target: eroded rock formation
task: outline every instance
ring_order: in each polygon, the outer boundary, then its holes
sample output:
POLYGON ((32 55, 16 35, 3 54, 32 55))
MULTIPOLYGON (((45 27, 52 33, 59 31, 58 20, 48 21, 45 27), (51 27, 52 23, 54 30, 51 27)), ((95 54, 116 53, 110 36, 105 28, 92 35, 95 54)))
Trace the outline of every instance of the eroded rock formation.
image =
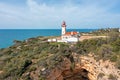
POLYGON ((112 74, 117 78, 112 80, 115 80, 120 79, 119 75, 120 73, 120 71, 114 67, 114 63, 112 63, 109 61, 102 61, 104 60, 97 61, 95 60, 93 55, 91 54, 90 54, 87 56, 82 56, 77 54, 73 54, 74 62, 71 62, 70 59, 66 58, 64 58, 64 61, 60 63, 61 64, 55 67, 55 68, 51 70, 49 74, 47 76, 47 80, 110 80, 109 77, 110 74, 112 74))

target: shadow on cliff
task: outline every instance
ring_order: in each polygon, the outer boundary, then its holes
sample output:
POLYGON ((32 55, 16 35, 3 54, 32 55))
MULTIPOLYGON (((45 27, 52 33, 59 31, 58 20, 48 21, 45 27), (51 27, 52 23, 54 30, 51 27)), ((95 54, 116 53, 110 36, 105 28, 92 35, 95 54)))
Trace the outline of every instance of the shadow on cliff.
POLYGON ((65 71, 63 71, 62 76, 63 76, 63 80, 89 80, 88 75, 89 72, 85 69, 74 69, 73 71, 69 70, 65 71))
POLYGON ((51 70, 47 77, 47 80, 90 80, 88 76, 89 71, 85 70, 87 69, 82 68, 82 65, 80 66, 75 65, 80 62, 76 62, 71 54, 70 57, 69 55, 66 59, 66 57, 62 58, 63 61, 58 64, 60 65, 58 65, 53 69, 51 70))

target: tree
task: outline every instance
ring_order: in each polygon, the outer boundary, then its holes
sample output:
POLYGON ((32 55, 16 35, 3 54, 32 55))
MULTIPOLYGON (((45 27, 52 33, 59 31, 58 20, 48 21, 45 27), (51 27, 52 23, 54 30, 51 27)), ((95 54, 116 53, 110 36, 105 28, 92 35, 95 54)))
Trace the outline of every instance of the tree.
POLYGON ((112 47, 109 45, 104 44, 104 45, 101 46, 98 51, 99 57, 104 59, 106 59, 104 60, 109 59, 113 52, 112 51, 112 47))

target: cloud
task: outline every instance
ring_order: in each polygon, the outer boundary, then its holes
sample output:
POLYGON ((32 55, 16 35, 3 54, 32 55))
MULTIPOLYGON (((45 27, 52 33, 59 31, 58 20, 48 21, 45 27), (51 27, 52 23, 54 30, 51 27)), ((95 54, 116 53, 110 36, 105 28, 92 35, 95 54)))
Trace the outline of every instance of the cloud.
POLYGON ((105 1, 105 0, 98 1, 94 0, 61 0, 61 2, 59 2, 55 0, 44 1, 42 0, 24 0, 26 1, 26 5, 22 6, 11 5, 7 3, 0 3, 0 7, 3 7, 1 8, 0 9, 0 21, 3 23, 0 23, 0 25, 5 26, 7 27, 5 28, 60 28, 60 24, 62 20, 66 20, 69 27, 70 28, 91 28, 91 27, 95 28, 110 27, 114 27, 114 26, 118 27, 120 26, 119 21, 120 17, 120 13, 119 11, 116 13, 111 9, 114 8, 118 2, 118 0, 112 1, 108 0, 105 1), (109 1, 109 5, 108 2, 108 1, 109 1), (5 24, 6 23, 8 24, 5 24))

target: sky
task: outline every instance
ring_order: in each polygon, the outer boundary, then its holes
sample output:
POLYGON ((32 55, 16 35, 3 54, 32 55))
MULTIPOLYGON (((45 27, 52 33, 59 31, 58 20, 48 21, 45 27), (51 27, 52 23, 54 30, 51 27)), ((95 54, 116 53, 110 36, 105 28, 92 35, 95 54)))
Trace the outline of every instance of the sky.
POLYGON ((66 21, 67 27, 67 28, 78 29, 88 29, 109 28, 120 28, 120 0, 0 0, 0 29, 59 29, 61 28, 61 24, 63 20, 66 21))

